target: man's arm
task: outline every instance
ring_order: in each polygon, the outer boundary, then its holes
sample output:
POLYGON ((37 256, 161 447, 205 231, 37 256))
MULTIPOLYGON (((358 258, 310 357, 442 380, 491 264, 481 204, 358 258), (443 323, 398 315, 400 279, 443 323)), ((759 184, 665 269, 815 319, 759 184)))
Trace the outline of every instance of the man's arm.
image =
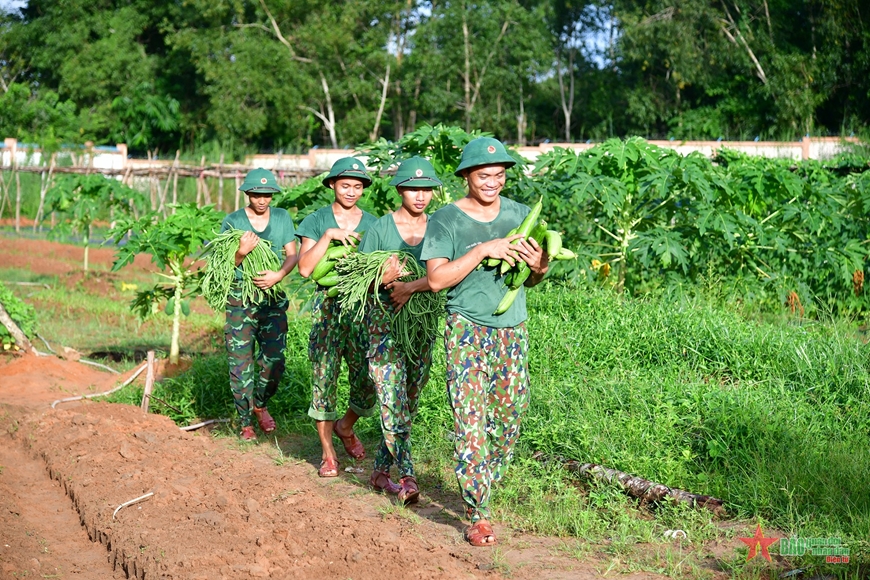
POLYGON ((452 261, 446 258, 435 258, 427 260, 427 275, 432 292, 436 292, 456 285, 466 277, 485 259, 490 257, 505 260, 512 266, 520 259, 521 242, 515 245, 513 241, 521 239, 522 235, 514 235, 506 238, 498 238, 476 245, 466 254, 452 261))
POLYGON ((253 282, 258 288, 267 289, 277 284, 287 276, 298 263, 295 240, 284 245, 285 255, 285 259, 281 267, 278 271, 270 271, 266 270, 258 272, 258 276, 253 278, 253 282))

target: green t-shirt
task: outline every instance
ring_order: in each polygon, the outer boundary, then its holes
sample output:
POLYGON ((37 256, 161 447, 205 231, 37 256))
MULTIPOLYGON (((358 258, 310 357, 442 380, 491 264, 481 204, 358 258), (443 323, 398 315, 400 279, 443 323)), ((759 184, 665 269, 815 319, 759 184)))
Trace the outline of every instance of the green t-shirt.
POLYGON ((282 263, 285 257, 284 246, 291 242, 295 242, 295 229, 291 217, 285 209, 274 207, 269 207, 270 215, 268 224, 263 231, 258 231, 252 226, 244 208, 238 210, 226 216, 222 222, 221 233, 231 228, 247 231, 252 231, 261 238, 270 241, 272 249, 282 263))
MULTIPOLYGON (((509 231, 519 225, 530 211, 529 207, 501 196, 498 216, 492 222, 481 222, 473 219, 452 203, 439 209, 431 216, 423 243, 421 259, 446 258, 451 261, 460 258, 477 245, 494 239, 506 237, 509 231)), ((521 288, 511 307, 501 315, 493 314, 508 289, 498 268, 481 267, 473 270, 463 280, 448 290, 447 299, 447 312, 457 313, 478 325, 500 328, 513 328, 527 319, 525 289, 521 288)))
MULTIPOLYGON (((411 254, 424 269, 426 264, 420 259, 423 246, 422 241, 416 245, 409 245, 401 236, 397 228, 392 214, 388 214, 378 219, 367 231, 362 238, 359 248, 360 252, 367 253, 378 251, 402 251, 411 254)), ((381 291, 380 296, 381 301, 389 303, 389 293, 381 291)))
POLYGON ((423 241, 416 245, 410 245, 401 237, 392 214, 387 214, 376 221, 371 227, 367 229, 360 244, 359 251, 366 253, 376 251, 388 251, 392 250, 403 251, 413 255, 421 265, 425 265, 420 258, 423 246, 423 241))
MULTIPOLYGON (((296 231, 296 237, 300 238, 308 238, 316 241, 320 239, 326 230, 339 227, 336 221, 332 208, 332 203, 314 212, 303 219, 296 231)), ((360 232, 364 232, 377 221, 377 218, 368 212, 362 210, 362 217, 359 223, 353 231, 360 232)))

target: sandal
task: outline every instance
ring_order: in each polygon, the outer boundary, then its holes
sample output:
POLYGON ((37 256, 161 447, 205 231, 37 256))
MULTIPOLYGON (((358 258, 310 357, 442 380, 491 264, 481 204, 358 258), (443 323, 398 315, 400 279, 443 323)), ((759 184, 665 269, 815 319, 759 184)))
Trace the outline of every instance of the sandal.
POLYGON ((264 433, 270 433, 276 429, 276 423, 269 413, 267 407, 260 408, 254 407, 253 412, 257 419, 260 427, 264 433))
POLYGON ((257 438, 256 434, 252 426, 243 426, 240 434, 240 438, 244 441, 255 441, 257 438))
POLYGON ((326 478, 334 477, 338 477, 338 470, 339 464, 337 458, 328 458, 323 460, 322 460, 320 468, 318 472, 319 477, 326 478))
POLYGON ((376 470, 373 471, 369 482, 372 489, 377 492, 395 495, 399 494, 402 488, 401 486, 391 481, 388 473, 376 470))
POLYGON ((351 434, 348 436, 343 436, 338 432, 337 427, 338 422, 337 421, 333 423, 333 432, 341 441, 347 454, 354 459, 360 460, 365 458, 365 451, 362 442, 357 437, 355 433, 351 429, 351 434))
POLYGON ((401 489, 398 493, 398 498, 405 505, 417 503, 419 498, 419 490, 416 479, 412 476, 401 477, 400 484, 401 489))
POLYGON ((481 520, 471 526, 466 530, 465 535, 466 540, 473 546, 478 547, 487 547, 496 545, 497 541, 492 528, 488 522, 481 520), (487 538, 491 538, 491 541, 487 541, 487 538))

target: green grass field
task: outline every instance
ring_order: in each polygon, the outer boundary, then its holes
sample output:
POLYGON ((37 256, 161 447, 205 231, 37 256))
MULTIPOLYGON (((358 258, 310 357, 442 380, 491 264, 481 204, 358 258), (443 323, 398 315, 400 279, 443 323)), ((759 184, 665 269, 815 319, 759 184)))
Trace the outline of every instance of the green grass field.
MULTIPOLYGON (((495 517, 516 529, 565 538, 568 553, 582 559, 592 554, 606 563, 601 572, 652 571, 678 578, 713 578, 715 571, 739 578, 775 578, 792 568, 842 578, 864 578, 868 573, 870 526, 870 350, 853 323, 832 321, 826 324, 777 316, 760 321, 697 296, 666 296, 629 300, 595 287, 568 287, 546 284, 530 292, 532 402, 511 471, 494 494, 495 517), (724 499, 727 515, 720 518, 705 510, 676 505, 644 506, 610 484, 577 479, 562 468, 558 458, 598 463, 677 488, 724 499), (736 538, 751 534, 757 524, 793 537, 837 537, 850 548, 850 565, 826 564, 821 556, 775 557, 773 566, 757 557, 746 563, 747 547, 736 538), (685 530, 689 538, 677 544, 665 538, 665 530, 685 530)), ((71 291, 48 282, 50 287, 14 286, 14 293, 37 306, 40 334, 83 351, 97 347, 128 352, 148 346, 169 349, 169 319, 163 315, 142 325, 127 310, 123 293, 108 297, 89 292, 87 279, 71 291)), ((182 348, 191 336, 205 336, 187 373, 159 384, 154 395, 175 408, 156 403, 152 409, 185 424, 197 418, 234 417, 221 341, 221 316, 197 313, 184 321, 182 348)), ((306 460, 319 455, 313 423, 306 415, 310 393, 307 345, 309 325, 305 286, 293 288, 297 303, 291 315, 285 381, 269 408, 279 421, 281 451, 306 460)), ((430 384, 424 392, 413 434, 421 489, 433 496, 454 497, 458 494, 452 471, 451 419, 445 394, 443 349, 439 346, 430 384)), ((377 444, 379 423, 365 418, 357 426, 368 447, 377 444)), ((113 396, 112 401, 138 404, 142 391, 132 387, 113 396)), ((29 279, 26 273, 5 270, 2 279, 29 279)))

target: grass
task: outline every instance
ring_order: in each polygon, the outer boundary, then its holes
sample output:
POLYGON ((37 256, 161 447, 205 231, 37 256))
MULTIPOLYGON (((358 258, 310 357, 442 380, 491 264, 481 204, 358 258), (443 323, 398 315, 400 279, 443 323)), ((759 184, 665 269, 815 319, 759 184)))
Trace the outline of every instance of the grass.
MULTIPOLYGON (((692 295, 627 300, 597 288, 544 286, 529 293, 531 350, 532 401, 511 470, 493 495, 494 516, 515 530, 570 539, 565 549, 581 560, 591 556, 600 562, 600 573, 650 571, 678 578, 772 578, 793 567, 838 578, 858 578, 867 573, 870 531, 870 357, 870 351, 852 325, 835 321, 823 324, 783 317, 758 320, 692 295), (602 464, 673 487, 723 498, 729 515, 723 520, 708 512, 675 505, 644 506, 612 486, 574 478, 561 467, 559 457, 602 464), (851 548, 851 565, 826 565, 820 557, 778 558, 774 567, 759 559, 746 562, 747 547, 736 538, 751 535, 757 522, 768 532, 804 537, 838 537, 851 548), (666 530, 685 530, 687 539, 665 538, 666 530)), ((87 282, 69 291, 47 279, 50 288, 20 286, 14 290, 40 310, 39 326, 46 334, 65 333, 65 344, 81 349, 100 342, 118 350, 168 344, 169 324, 139 325, 127 311, 122 292, 106 297, 88 292, 87 282)), ((276 463, 304 460, 316 465, 320 452, 313 423, 306 415, 310 394, 310 365, 307 359, 308 322, 305 287, 294 287, 297 314, 290 315, 285 377, 269 409, 279 422, 278 440, 263 440, 276 449, 276 463)), ((189 372, 157 384, 153 395, 176 408, 152 402, 152 409, 186 425, 199 418, 234 417, 217 315, 195 315, 184 322, 186 331, 211 336, 210 348, 193 358, 189 372)), ((419 483, 429 497, 455 500, 459 496, 452 470, 452 421, 445 394, 443 349, 437 348, 431 381, 423 393, 413 435, 419 483)), ((369 449, 378 443, 378 421, 361 419, 357 430, 369 449)), ((113 401, 138 404, 142 391, 132 387, 113 395, 113 401)), ((219 426, 218 433, 234 436, 234 426, 219 426)), ((348 395, 344 376, 339 387, 340 401, 348 395)), ((2 279, 27 274, 3 271, 2 279)))

